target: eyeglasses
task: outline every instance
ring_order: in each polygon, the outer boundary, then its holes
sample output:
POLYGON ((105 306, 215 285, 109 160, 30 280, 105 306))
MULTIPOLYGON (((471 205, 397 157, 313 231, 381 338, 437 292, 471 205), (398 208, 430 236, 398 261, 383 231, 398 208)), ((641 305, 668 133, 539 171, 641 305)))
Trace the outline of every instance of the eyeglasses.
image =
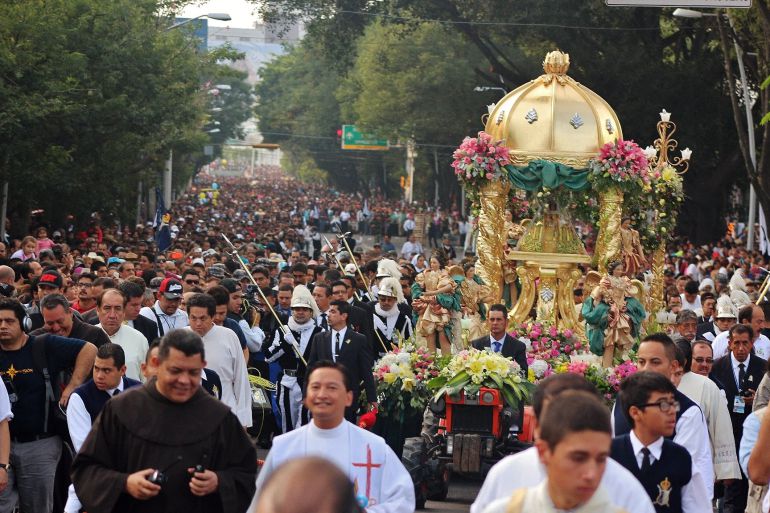
POLYGON ((196 285, 200 284, 200 281, 198 280, 185 280, 185 283, 189 285, 196 285))
POLYGON ((696 363, 701 364, 707 363, 708 364, 713 364, 714 361, 713 358, 701 357, 697 357, 693 359, 696 363))
POLYGON ((673 407, 675 413, 680 411, 680 403, 677 401, 660 401, 658 402, 649 403, 641 405, 642 408, 649 407, 653 407, 657 406, 660 410, 660 411, 665 413, 670 411, 673 407))

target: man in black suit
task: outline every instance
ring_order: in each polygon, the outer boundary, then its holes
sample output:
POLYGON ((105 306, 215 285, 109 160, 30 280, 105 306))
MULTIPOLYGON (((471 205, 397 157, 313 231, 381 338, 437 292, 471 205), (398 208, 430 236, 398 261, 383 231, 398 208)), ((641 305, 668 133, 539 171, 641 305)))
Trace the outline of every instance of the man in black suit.
POLYGON ((350 328, 357 333, 362 334, 366 337, 369 351, 371 355, 377 354, 373 349, 380 346, 372 340, 373 327, 372 324, 371 314, 367 314, 367 310, 354 305, 348 298, 348 286, 345 281, 338 280, 331 283, 332 295, 333 301, 344 301, 350 303, 350 310, 347 321, 350 328))
POLYGON ((490 335, 485 337, 478 338, 471 343, 474 348, 481 350, 492 347, 493 352, 501 353, 504 356, 513 359, 521 368, 525 377, 528 370, 526 355, 526 347, 524 343, 506 333, 508 312, 505 306, 501 304, 495 304, 490 307, 488 315, 488 319, 490 330, 490 335))
POLYGON ((348 318, 350 310, 350 304, 345 301, 334 300, 330 305, 327 319, 329 326, 329 330, 317 334, 312 338, 308 365, 321 360, 330 360, 344 365, 348 371, 351 380, 353 396, 352 406, 346 409, 345 418, 349 421, 355 423, 358 401, 361 390, 361 382, 363 382, 370 408, 376 407, 376 391, 371 363, 371 358, 366 337, 354 331, 348 327, 348 318))
MULTIPOLYGON (((767 369, 767 361, 752 353, 754 337, 753 329, 749 325, 737 324, 729 330, 729 350, 728 354, 714 362, 711 374, 723 384, 726 397, 728 402, 736 447, 740 445, 743 429, 743 423, 752 411, 752 406, 756 390, 767 369)), ((748 480, 744 474, 741 480, 737 480, 725 488, 724 503, 724 513, 743 512, 746 507, 748 488, 748 480)))

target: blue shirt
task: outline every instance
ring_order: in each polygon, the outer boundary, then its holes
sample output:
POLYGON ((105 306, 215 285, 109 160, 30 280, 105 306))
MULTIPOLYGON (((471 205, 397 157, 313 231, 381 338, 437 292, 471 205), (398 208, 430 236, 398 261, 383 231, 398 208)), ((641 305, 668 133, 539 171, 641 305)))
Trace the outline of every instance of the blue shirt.
MULTIPOLYGON (((739 463, 745 475, 748 475, 748 464, 750 455, 752 450, 756 444, 761 424, 761 421, 756 412, 752 412, 745 420, 743 424, 743 434, 740 443, 738 457, 739 455, 739 463)), ((764 408, 757 411, 762 412, 764 408)))

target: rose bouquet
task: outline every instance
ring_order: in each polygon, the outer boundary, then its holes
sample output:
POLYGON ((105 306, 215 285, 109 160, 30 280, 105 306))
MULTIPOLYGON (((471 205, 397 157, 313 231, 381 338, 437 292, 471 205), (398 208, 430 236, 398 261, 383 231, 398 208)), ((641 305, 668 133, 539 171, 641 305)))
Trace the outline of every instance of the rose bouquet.
POLYGON ((437 377, 431 380, 427 385, 431 390, 435 390, 436 399, 444 394, 455 395, 463 391, 470 394, 476 394, 481 387, 498 389, 509 406, 515 407, 522 401, 528 400, 534 387, 522 376, 522 370, 516 362, 499 354, 486 350, 468 349, 460 352, 453 356, 437 377))
POLYGON ((594 384, 609 406, 614 402, 615 398, 620 389, 620 384, 623 379, 637 371, 636 365, 630 360, 625 361, 615 367, 605 368, 598 364, 575 360, 576 361, 563 362, 554 368, 554 372, 559 374, 564 373, 572 373, 581 375, 588 381, 594 384))
POLYGON ((398 347, 387 353, 375 363, 373 374, 375 378, 380 406, 379 415, 399 418, 407 408, 419 410, 423 410, 430 398, 431 393, 427 386, 427 382, 438 375, 433 354, 425 348, 417 347, 410 341, 405 341, 398 347))
POLYGON ((560 330, 554 326, 540 322, 533 322, 529 323, 523 323, 511 334, 516 338, 529 340, 532 348, 528 352, 528 356, 535 360, 543 360, 548 361, 557 359, 561 357, 567 358, 571 355, 577 353, 585 348, 585 344, 575 337, 574 333, 570 329, 560 330))
POLYGON ((467 186, 478 188, 491 180, 507 180, 507 173, 503 168, 510 163, 508 149, 502 145, 501 141, 493 142, 491 135, 481 130, 475 138, 466 137, 461 144, 454 152, 452 166, 459 181, 467 186))
POLYGON ((644 185, 649 185, 650 181, 648 161, 642 149, 634 142, 621 139, 604 145, 600 150, 599 156, 588 163, 590 172, 588 178, 592 182, 594 189, 601 191, 615 187, 619 187, 625 192, 639 192, 644 185))

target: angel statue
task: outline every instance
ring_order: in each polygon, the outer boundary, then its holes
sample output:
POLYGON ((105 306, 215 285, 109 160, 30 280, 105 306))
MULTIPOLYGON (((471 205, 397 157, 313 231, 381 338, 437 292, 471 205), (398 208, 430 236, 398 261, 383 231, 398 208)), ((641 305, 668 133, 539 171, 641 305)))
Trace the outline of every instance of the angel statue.
POLYGON ((621 253, 626 276, 633 278, 641 271, 645 269, 647 264, 641 244, 640 239, 639 232, 631 228, 631 217, 625 217, 622 219, 620 232, 621 238, 621 253))
POLYGON ((418 274, 412 287, 413 309, 419 317, 416 326, 418 340, 422 338, 427 341, 427 347, 434 352, 440 347, 442 354, 451 354, 452 327, 450 311, 460 311, 460 302, 455 292, 457 285, 446 269, 447 259, 441 251, 434 253, 430 260, 430 268, 418 274))
POLYGON ((594 271, 589 272, 586 278, 587 289, 593 286, 592 294, 583 302, 582 313, 586 323, 586 331, 591 352, 602 357, 602 365, 610 368, 615 360, 625 360, 639 335, 641 324, 646 317, 646 313, 639 299, 643 291, 643 285, 637 280, 630 280, 624 273, 623 262, 613 260, 608 267, 608 275, 603 277, 594 271))
MULTIPOLYGON (((515 261, 506 258, 503 262, 504 281, 503 294, 503 300, 507 308, 511 308, 516 303, 518 298, 519 288, 515 261)), ((525 232, 525 228, 520 224, 514 222, 512 212, 506 209, 505 216, 505 225, 506 240, 505 253, 508 253, 516 248, 518 241, 525 232)))
POLYGON ((464 279, 460 284, 462 296, 461 304, 465 319, 468 319, 468 340, 475 340, 488 334, 489 330, 486 324, 486 317, 487 311, 485 303, 495 301, 491 288, 485 284, 483 280, 475 273, 475 264, 470 262, 463 265, 464 275, 464 279))

